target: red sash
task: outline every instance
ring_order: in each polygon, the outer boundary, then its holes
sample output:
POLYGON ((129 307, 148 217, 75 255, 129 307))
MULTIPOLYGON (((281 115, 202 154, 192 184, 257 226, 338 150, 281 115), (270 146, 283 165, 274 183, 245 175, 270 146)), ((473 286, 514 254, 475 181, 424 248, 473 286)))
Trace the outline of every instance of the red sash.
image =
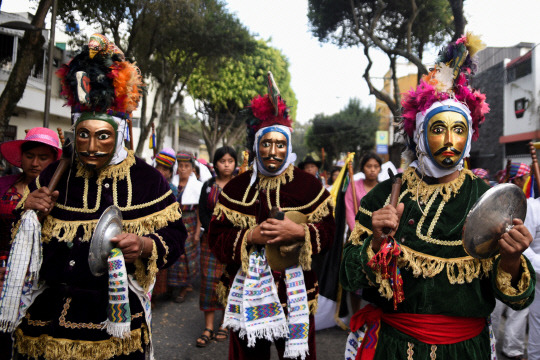
POLYGON ((367 305, 356 313, 351 319, 350 324, 351 331, 356 331, 361 328, 365 323, 369 326, 355 359, 365 360, 373 359, 377 344, 381 320, 396 329, 424 343, 431 344, 452 344, 464 341, 470 339, 479 335, 486 325, 486 318, 482 317, 460 317, 441 315, 400 313, 384 313, 382 310, 371 305, 367 305))

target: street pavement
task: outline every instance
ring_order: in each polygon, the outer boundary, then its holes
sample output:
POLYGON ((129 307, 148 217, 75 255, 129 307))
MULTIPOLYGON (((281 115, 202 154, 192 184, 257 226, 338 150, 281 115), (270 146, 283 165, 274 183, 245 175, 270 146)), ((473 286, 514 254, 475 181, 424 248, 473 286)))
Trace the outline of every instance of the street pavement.
MULTIPOLYGON (((180 304, 174 302, 170 299, 158 299, 153 312, 152 330, 154 345, 155 356, 157 360, 217 360, 228 359, 228 341, 222 342, 213 341, 205 348, 196 348, 196 339, 202 332, 204 328, 204 316, 199 307, 199 286, 195 284, 193 292, 188 293, 184 302, 180 304)), ((336 327, 329 329, 321 330, 316 333, 316 347, 318 360, 333 359, 343 359, 347 332, 336 327)), ((214 329, 219 329, 219 322, 216 318, 214 329)), ((272 355, 272 359, 278 359, 275 350, 272 355)))
MULTIPOLYGON (((228 360, 228 341, 222 342, 213 341, 204 348, 196 348, 196 339, 202 332, 204 328, 204 317, 199 308, 199 285, 195 284, 193 292, 189 292, 184 303, 178 304, 169 299, 158 299, 153 312, 152 330, 156 360, 228 360)), ((316 332, 316 351, 318 360, 326 360, 343 359, 347 336, 347 332, 336 327, 316 332)), ((498 350, 497 359, 502 360, 509 360, 499 352, 500 343, 498 343, 498 350)), ((219 329, 219 322, 216 318, 214 329, 219 329)), ((272 359, 277 359, 276 351, 272 351, 272 359)))

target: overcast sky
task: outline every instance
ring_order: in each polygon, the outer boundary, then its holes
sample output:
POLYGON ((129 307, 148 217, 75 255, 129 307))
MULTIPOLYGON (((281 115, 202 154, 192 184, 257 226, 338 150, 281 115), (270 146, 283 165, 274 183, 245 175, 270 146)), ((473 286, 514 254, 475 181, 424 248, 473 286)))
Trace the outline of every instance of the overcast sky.
MULTIPOLYGON (((346 106, 350 98, 359 98, 364 105, 374 108, 375 98, 369 95, 368 89, 362 77, 366 63, 362 50, 358 48, 348 48, 340 49, 330 44, 321 44, 310 34, 307 16, 307 0, 227 0, 227 6, 253 33, 266 40, 271 39, 270 44, 283 52, 290 62, 291 84, 298 100, 297 118, 299 122, 306 123, 317 113, 333 114, 346 106)), ((467 30, 479 35, 488 46, 511 46, 521 42, 540 43, 540 0, 466 0, 465 5, 465 14, 468 21, 467 30)), ((1 10, 10 12, 25 11, 33 11, 35 1, 21 0, 3 0, 1 10)), ((374 53, 372 57, 376 62, 371 71, 372 78, 382 77, 387 70, 388 65, 383 55, 374 53)), ((430 57, 423 58, 426 63, 432 63, 435 56, 435 50, 430 57)))

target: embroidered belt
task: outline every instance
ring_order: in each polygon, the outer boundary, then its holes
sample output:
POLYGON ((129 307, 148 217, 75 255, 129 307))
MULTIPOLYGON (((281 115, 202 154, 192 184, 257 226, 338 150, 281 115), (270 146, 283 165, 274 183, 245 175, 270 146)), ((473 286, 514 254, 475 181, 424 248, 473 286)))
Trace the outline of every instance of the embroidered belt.
POLYGON ((367 305, 356 313, 351 319, 350 324, 351 331, 356 332, 365 324, 369 325, 356 358, 362 360, 373 359, 377 344, 381 321, 406 334, 413 337, 421 342, 429 344, 452 344, 464 341, 475 337, 479 335, 486 325, 486 318, 482 317, 464 317, 428 314, 392 313, 384 313, 381 309, 371 305, 367 305))

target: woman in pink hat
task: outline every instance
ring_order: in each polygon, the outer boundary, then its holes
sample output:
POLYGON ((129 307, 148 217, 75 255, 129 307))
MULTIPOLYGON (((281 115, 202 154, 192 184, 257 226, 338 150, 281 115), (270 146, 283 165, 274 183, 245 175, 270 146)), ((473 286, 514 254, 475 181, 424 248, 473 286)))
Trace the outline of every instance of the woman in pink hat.
MULTIPOLYGON (((62 152, 57 134, 52 130, 40 127, 36 127, 28 131, 24 140, 14 140, 0 144, 0 153, 10 164, 22 169, 22 173, 7 175, 0 178, 0 289, 4 280, 5 265, 10 251, 11 229, 15 217, 13 211, 22 197, 26 186, 39 176, 40 172, 46 168, 49 164, 60 158, 62 152)), ((0 348, 8 350, 4 354, 11 354, 11 339, 9 334, 0 333, 0 348)))

